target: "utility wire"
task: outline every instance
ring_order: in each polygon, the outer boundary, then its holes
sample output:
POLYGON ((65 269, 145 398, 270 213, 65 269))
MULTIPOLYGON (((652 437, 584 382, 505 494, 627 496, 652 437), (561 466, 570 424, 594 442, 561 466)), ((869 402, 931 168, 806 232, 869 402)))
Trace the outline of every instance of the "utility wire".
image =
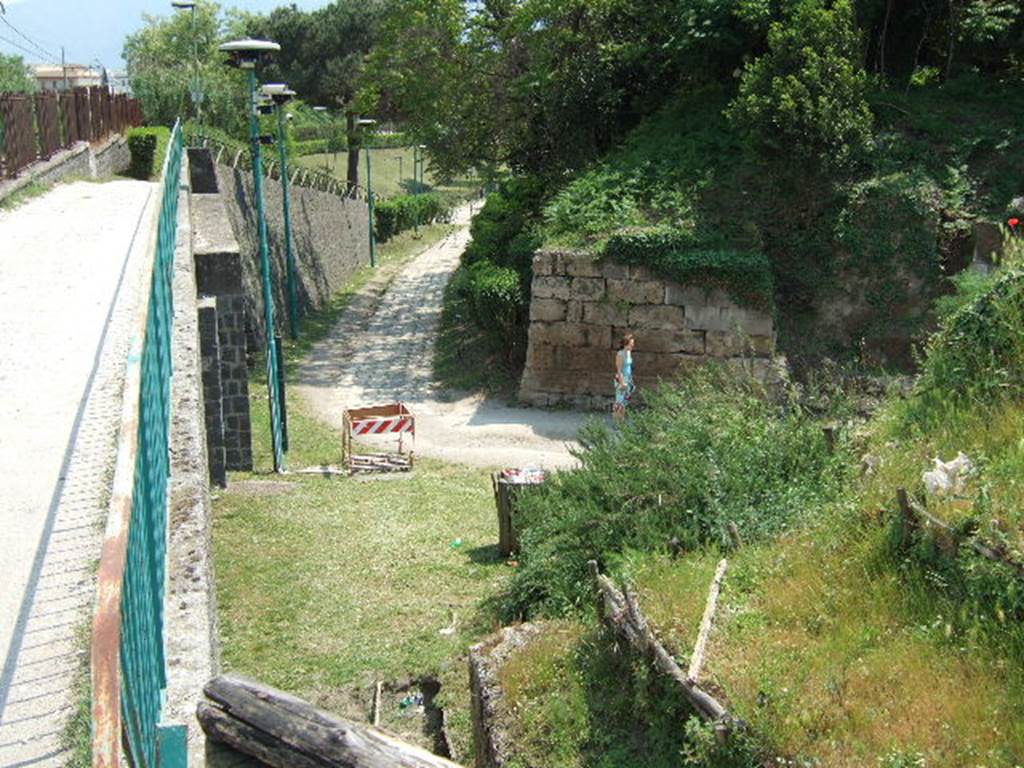
POLYGON ((7 19, 5 15, 0 15, 0 22, 2 22, 22 38, 47 57, 55 59, 56 58, 52 52, 48 51, 41 45, 17 28, 7 19))
MULTIPOLYGON (((35 58, 38 58, 39 54, 13 40, 0 36, 0 42, 6 43, 35 58)), ((47 63, 59 66, 54 59, 49 58, 48 54, 48 59, 43 63, 47 63)))

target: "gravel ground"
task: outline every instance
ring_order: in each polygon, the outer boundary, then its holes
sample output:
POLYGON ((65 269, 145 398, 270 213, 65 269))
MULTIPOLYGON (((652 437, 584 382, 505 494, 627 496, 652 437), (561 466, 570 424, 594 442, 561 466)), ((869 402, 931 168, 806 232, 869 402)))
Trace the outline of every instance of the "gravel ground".
POLYGON ((359 309, 346 313, 325 340, 316 345, 301 366, 296 387, 321 419, 341 429, 343 409, 401 401, 411 406, 416 416, 416 454, 482 467, 508 466, 562 468, 576 463, 569 451, 585 417, 579 413, 512 407, 477 395, 465 396, 439 390, 432 379, 431 362, 441 314, 444 288, 470 238, 468 227, 473 208, 467 207, 459 210, 455 221, 462 225, 443 241, 423 252, 392 280, 369 318, 358 318, 359 309))

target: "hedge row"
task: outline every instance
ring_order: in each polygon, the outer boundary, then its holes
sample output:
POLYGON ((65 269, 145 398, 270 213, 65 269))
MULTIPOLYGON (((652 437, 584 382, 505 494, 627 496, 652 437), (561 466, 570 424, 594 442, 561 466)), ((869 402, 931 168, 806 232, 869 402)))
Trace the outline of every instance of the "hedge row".
POLYGON ((127 175, 135 179, 147 180, 159 174, 162 169, 163 161, 170 135, 170 130, 162 126, 155 127, 137 127, 129 129, 126 135, 127 142, 131 157, 127 175))
POLYGON ((329 141, 326 139, 315 139, 306 141, 294 141, 291 146, 292 152, 297 156, 301 156, 313 154, 324 154, 330 151, 329 146, 329 141))
POLYGON ((664 228, 658 228, 615 234, 606 243, 601 255, 618 263, 648 267, 662 278, 685 284, 696 284, 711 289, 716 288, 725 291, 741 304, 769 311, 773 308, 774 282, 770 261, 763 254, 724 249, 712 249, 688 231, 664 228))
POLYGON ((403 195, 377 201, 374 210, 375 231, 378 241, 385 242, 395 235, 419 224, 423 225, 445 219, 450 213, 452 205, 448 197, 439 193, 434 192, 416 195, 403 195))

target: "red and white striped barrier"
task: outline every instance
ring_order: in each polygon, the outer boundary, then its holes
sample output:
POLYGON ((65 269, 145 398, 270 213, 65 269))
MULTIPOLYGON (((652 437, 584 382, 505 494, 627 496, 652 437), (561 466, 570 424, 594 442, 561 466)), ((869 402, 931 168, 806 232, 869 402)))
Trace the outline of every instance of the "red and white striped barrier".
POLYGON ((353 420, 350 428, 353 436, 414 432, 414 419, 410 416, 396 416, 396 417, 359 420, 353 420))

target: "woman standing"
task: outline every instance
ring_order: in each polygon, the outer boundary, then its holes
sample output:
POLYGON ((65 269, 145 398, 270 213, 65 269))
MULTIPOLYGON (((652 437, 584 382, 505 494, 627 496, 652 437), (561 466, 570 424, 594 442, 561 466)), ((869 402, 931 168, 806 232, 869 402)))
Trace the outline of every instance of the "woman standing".
POLYGON ((635 388, 633 381, 633 363, 632 354, 635 344, 635 338, 631 332, 623 335, 615 359, 616 373, 614 381, 615 389, 615 402, 613 408, 613 416, 616 421, 624 421, 627 405, 635 388))

